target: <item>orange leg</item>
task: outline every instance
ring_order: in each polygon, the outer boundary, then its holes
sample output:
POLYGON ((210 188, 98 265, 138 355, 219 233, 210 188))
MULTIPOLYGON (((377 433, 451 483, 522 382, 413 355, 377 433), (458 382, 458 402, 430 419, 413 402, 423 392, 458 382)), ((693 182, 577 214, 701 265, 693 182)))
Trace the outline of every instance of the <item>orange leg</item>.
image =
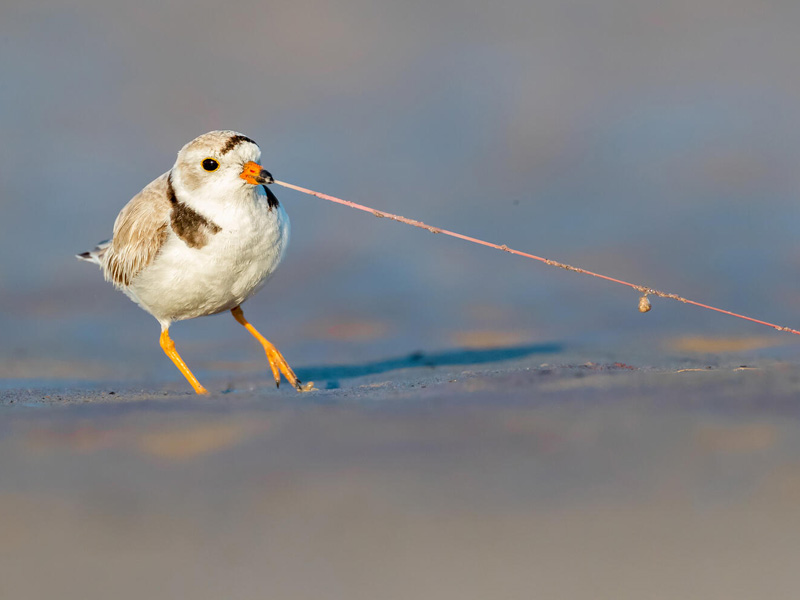
POLYGON ((197 394, 208 394, 208 392, 199 382, 184 362, 178 353, 173 342, 168 334, 168 329, 164 328, 160 337, 160 344, 166 355, 170 358, 194 389, 197 394))
POLYGON ((236 307, 230 311, 234 318, 242 325, 260 342, 264 349, 276 383, 276 387, 280 385, 280 374, 282 373, 293 387, 299 391, 309 391, 313 390, 313 382, 303 384, 297 377, 283 356, 274 345, 267 340, 246 320, 240 307, 236 307))

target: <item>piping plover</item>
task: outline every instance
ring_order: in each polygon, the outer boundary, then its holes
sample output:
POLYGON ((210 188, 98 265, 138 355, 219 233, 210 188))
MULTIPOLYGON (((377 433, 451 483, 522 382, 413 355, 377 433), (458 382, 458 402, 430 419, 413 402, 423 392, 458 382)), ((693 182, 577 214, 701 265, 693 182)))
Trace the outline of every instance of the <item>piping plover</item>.
POLYGON ((161 323, 160 345, 198 394, 207 393, 180 357, 167 331, 173 322, 228 311, 263 345, 277 386, 282 374, 299 391, 312 390, 313 384, 302 384, 279 351, 245 319, 240 305, 262 287, 282 259, 289 239, 289 218, 277 198, 267 187, 274 179, 260 164, 260 148, 252 139, 233 131, 213 131, 197 137, 182 148, 172 169, 151 182, 122 209, 115 221, 112 239, 101 243, 92 251, 80 254, 77 258, 98 264, 103 269, 104 277, 161 323))

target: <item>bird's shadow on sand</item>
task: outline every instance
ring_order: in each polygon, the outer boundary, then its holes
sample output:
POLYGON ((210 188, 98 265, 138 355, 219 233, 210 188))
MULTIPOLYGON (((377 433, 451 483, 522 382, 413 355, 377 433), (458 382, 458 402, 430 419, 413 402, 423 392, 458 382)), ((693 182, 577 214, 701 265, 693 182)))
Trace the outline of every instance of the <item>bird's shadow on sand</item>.
POLYGON ((514 360, 537 354, 555 354, 563 351, 563 345, 558 343, 541 344, 469 349, 461 348, 429 353, 419 351, 404 356, 368 362, 360 364, 340 365, 324 365, 304 367, 296 370, 298 377, 304 381, 326 381, 328 389, 339 387, 338 380, 355 378, 384 373, 391 371, 410 368, 433 368, 438 367, 476 365, 514 360))

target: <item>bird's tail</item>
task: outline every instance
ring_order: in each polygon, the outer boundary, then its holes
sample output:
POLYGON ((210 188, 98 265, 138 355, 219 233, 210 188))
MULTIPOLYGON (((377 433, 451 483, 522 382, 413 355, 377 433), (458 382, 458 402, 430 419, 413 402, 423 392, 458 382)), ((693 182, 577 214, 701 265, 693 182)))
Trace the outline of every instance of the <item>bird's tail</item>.
POLYGON ((99 243, 93 250, 77 254, 76 257, 80 260, 94 263, 100 266, 103 264, 103 258, 107 250, 111 243, 111 240, 107 240, 99 243))

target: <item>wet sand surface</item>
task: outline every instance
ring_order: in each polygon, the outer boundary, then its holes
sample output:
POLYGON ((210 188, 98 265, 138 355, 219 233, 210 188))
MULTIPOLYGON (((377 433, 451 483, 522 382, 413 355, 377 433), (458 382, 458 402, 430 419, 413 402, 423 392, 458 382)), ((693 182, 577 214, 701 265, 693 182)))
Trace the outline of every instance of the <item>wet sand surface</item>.
POLYGON ((191 396, 182 382, 142 385, 110 381, 34 388, 8 384, 2 392, 0 507, 0 595, 4 598, 535 598, 793 598, 800 583, 794 552, 800 535, 800 375, 793 349, 711 354, 690 358, 661 357, 662 365, 613 362, 615 351, 545 345, 460 353, 414 354, 378 370, 374 363, 297 372, 318 376, 319 391, 301 394, 268 385, 266 370, 209 380, 210 397, 191 396), (610 356, 610 362, 582 361, 586 354, 610 356))

